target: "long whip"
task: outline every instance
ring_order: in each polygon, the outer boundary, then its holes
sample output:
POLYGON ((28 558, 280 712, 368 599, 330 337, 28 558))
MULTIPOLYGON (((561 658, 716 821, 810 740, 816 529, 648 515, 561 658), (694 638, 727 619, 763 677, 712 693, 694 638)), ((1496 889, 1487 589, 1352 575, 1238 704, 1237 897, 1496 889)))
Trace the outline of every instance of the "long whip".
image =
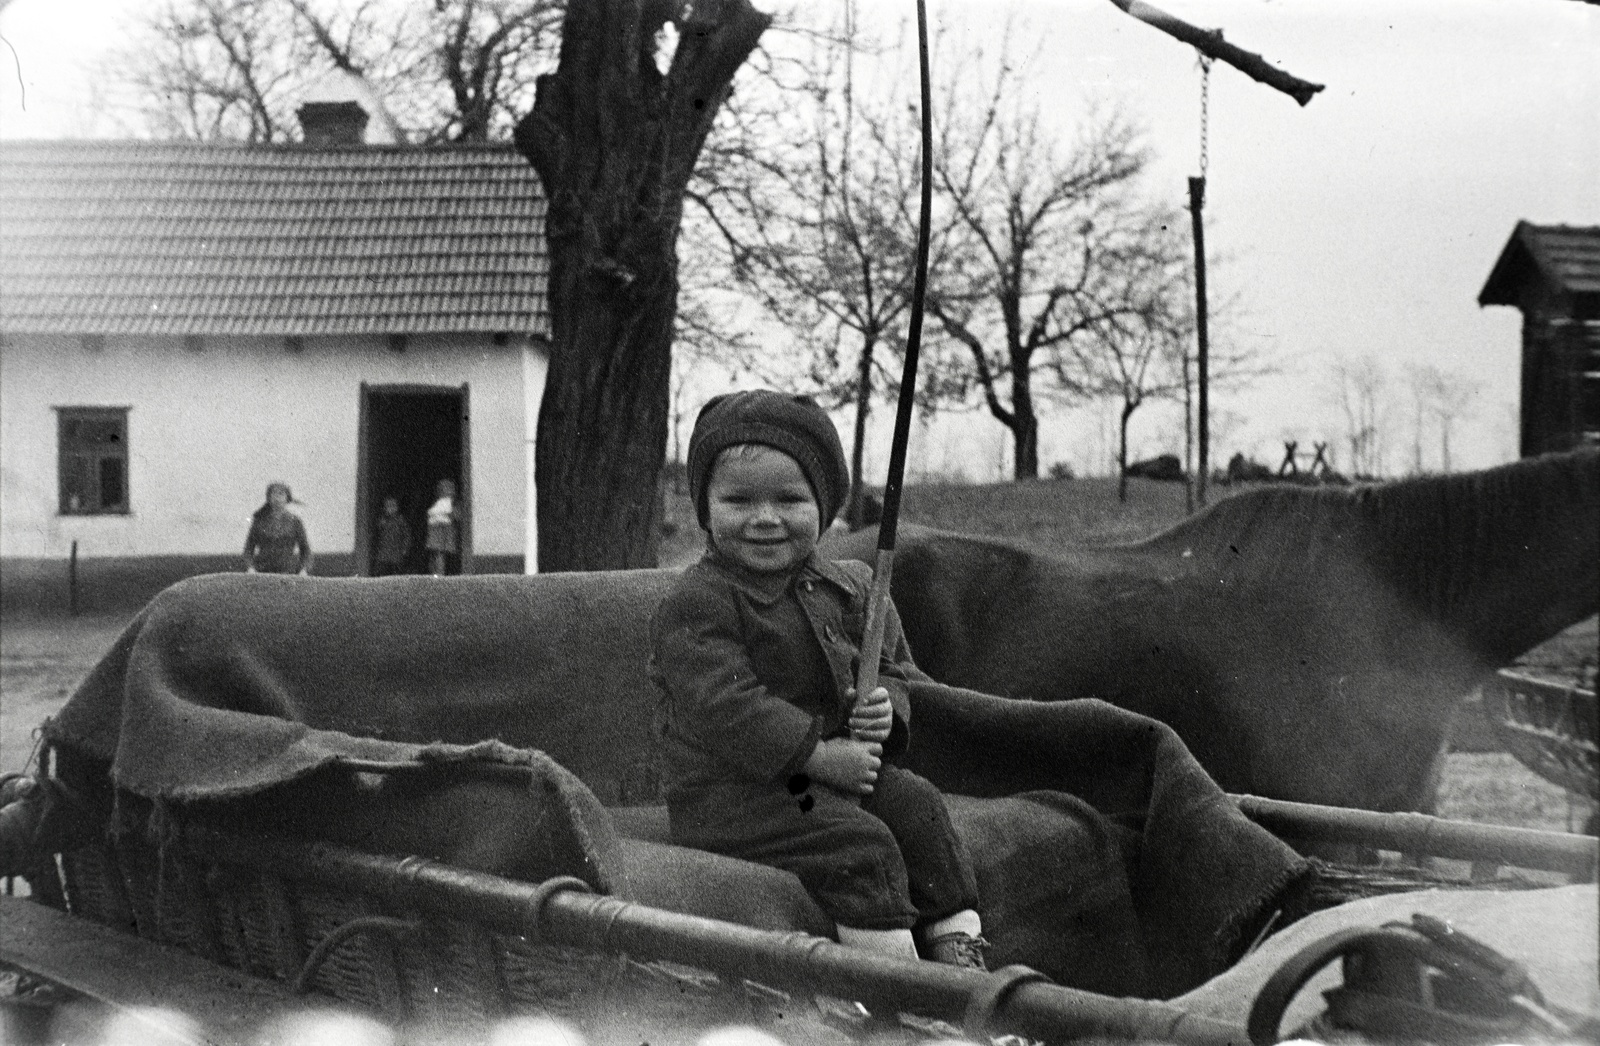
POLYGON ((882 509, 877 550, 856 686, 857 700, 862 700, 878 686, 879 668, 889 607, 894 555, 906 455, 912 414, 926 290, 931 217, 932 173, 932 133, 928 35, 925 0, 917 0, 921 108, 921 173, 919 222, 909 327, 882 509))

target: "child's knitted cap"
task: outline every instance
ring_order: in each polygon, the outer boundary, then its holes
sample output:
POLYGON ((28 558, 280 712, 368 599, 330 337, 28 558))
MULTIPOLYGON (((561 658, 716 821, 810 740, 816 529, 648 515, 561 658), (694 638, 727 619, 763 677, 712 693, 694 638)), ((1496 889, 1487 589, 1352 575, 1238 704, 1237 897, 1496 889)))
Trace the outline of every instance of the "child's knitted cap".
POLYGON ((738 444, 761 444, 783 451, 797 462, 811 486, 819 507, 821 529, 826 530, 841 508, 849 486, 848 467, 836 428, 827 413, 810 397, 765 390, 753 390, 716 396, 705 404, 697 418, 690 442, 687 467, 690 492, 701 528, 709 528, 707 490, 713 465, 721 451, 738 444))

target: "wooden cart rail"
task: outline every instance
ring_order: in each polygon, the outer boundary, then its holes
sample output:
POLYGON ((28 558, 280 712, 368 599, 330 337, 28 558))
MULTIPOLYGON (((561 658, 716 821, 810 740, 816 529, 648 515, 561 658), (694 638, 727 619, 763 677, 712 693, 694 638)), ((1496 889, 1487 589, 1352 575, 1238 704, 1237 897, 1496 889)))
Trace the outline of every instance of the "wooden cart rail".
POLYGON ((249 838, 199 828, 188 833, 192 849, 216 859, 264 872, 350 889, 377 899, 384 906, 445 920, 473 923, 493 932, 600 953, 623 953, 635 960, 680 963, 713 972, 736 983, 750 981, 806 996, 817 992, 856 999, 878 1012, 908 1011, 959 1024, 970 1034, 982 1036, 1010 1032, 1051 1040, 1086 1037, 1214 1044, 1243 1042, 1242 1027, 1195 1016, 1163 1003, 1113 998, 1050 984, 1019 967, 986 974, 918 961, 890 959, 800 933, 776 933, 665 911, 588 892, 580 881, 561 877, 536 886, 414 858, 393 859, 333 846, 285 839, 249 838))
POLYGON ((1600 840, 1589 836, 1454 821, 1417 813, 1385 813, 1298 803, 1242 795, 1233 797, 1247 817, 1289 842, 1351 844, 1412 854, 1471 861, 1474 866, 1473 879, 1481 879, 1489 867, 1505 866, 1562 873, 1575 882, 1594 882, 1600 865, 1600 840))

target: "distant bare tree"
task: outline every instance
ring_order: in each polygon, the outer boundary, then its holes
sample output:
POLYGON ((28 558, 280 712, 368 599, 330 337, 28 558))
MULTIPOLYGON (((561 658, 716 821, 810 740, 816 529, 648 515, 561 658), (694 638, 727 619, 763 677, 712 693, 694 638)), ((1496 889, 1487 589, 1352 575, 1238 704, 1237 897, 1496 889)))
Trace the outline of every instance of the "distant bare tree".
MULTIPOLYGON (((1210 342, 1208 350, 1208 383, 1212 393, 1243 387, 1255 379, 1275 372, 1276 367, 1268 355, 1233 340, 1229 331, 1242 309, 1242 299, 1238 293, 1215 294, 1208 304, 1210 342)), ((1177 357, 1176 366, 1181 378, 1181 397, 1183 405, 1183 462, 1186 479, 1186 509, 1192 513, 1196 507, 1197 478, 1195 474, 1198 398, 1198 343, 1194 336, 1194 319, 1186 314, 1186 336, 1173 342, 1171 350, 1177 357)), ((1208 435, 1212 447, 1220 446, 1246 420, 1235 412, 1219 411, 1213 398, 1209 407, 1208 435)), ((1222 260, 1212 256, 1207 259, 1209 271, 1216 272, 1223 268, 1222 260)), ((1182 276, 1192 298, 1192 269, 1184 268, 1182 276)), ((1218 456, 1209 458, 1214 471, 1218 456)))
POLYGON ((1082 398, 1091 392, 1070 362, 1076 347, 1105 336, 1117 322, 1136 328, 1135 320, 1163 291, 1125 278, 1162 268, 1166 245, 1152 246, 1142 237, 1153 227, 1134 190, 1149 157, 1132 126, 1117 115, 1091 114, 1070 151, 1061 149, 1041 113, 1014 84, 1015 74, 1003 54, 983 93, 976 95, 974 61, 950 64, 936 107, 935 185, 952 223, 945 261, 930 274, 928 312, 964 353, 967 382, 1013 436, 1015 478, 1038 477, 1038 396, 1082 398))
MULTIPOLYGON (((771 114, 759 144, 709 173, 690 191, 725 240, 734 277, 803 351, 800 361, 788 360, 780 384, 805 386, 828 406, 854 406, 850 490, 843 514, 853 524, 861 523, 864 452, 868 417, 875 397, 897 390, 898 376, 883 360, 901 354, 912 291, 920 144, 913 114, 893 86, 865 102, 857 71, 857 57, 881 57, 881 49, 856 29, 854 2, 846 2, 838 24, 811 38, 809 51, 796 59, 782 109, 771 114)), ((937 396, 939 372, 926 367, 918 391, 925 406, 937 396)))
POLYGON ((1112 398, 1120 403, 1117 459, 1119 500, 1127 500, 1128 426, 1135 411, 1151 399, 1178 398, 1188 386, 1188 346, 1193 330, 1192 311, 1184 292, 1186 251, 1174 213, 1152 210, 1142 214, 1122 216, 1129 224, 1121 239, 1130 246, 1109 266, 1122 286, 1110 287, 1112 299, 1124 303, 1123 309, 1084 326, 1083 337, 1069 340, 1061 351, 1049 355, 1047 365, 1057 387, 1080 390, 1086 395, 1112 398))
MULTIPOLYGON (((1183 404, 1182 435, 1184 469, 1193 495, 1192 461, 1195 414, 1196 347, 1189 247, 1170 211, 1152 209, 1129 216, 1128 241, 1138 245, 1116 263, 1124 287, 1115 294, 1128 308, 1088 328, 1087 334, 1048 358, 1047 368, 1056 386, 1080 389, 1087 395, 1118 403, 1117 463, 1120 499, 1125 501, 1129 422, 1140 407, 1153 400, 1177 400, 1183 404)), ((1235 343, 1227 331, 1240 305, 1236 296, 1227 296, 1211 309, 1213 335, 1209 354, 1210 385, 1215 392, 1237 389, 1274 370, 1270 359, 1248 346, 1235 343)))
POLYGON ((1332 396, 1337 400, 1344 423, 1344 438, 1350 453, 1350 470, 1357 478, 1374 478, 1383 475, 1386 447, 1383 436, 1383 426, 1387 412, 1386 394, 1390 377, 1379 359, 1371 354, 1356 358, 1334 356, 1328 363, 1327 380, 1332 396))
POLYGON ((146 36, 118 58, 116 75, 130 85, 139 96, 155 133, 162 137, 269 142, 287 139, 292 129, 291 93, 314 50, 299 29, 296 13, 289 4, 247 3, 236 0, 173 0, 154 11, 146 20, 146 36))
POLYGON ((336 67, 366 77, 380 93, 390 114, 416 141, 479 141, 508 133, 517 113, 531 105, 535 77, 554 62, 563 0, 362 0, 354 5, 323 0, 170 0, 147 19, 140 35, 114 62, 113 75, 133 88, 152 129, 158 136, 257 142, 286 142, 298 137, 293 108, 310 82, 336 67))
POLYGON ((1473 405, 1481 389, 1479 382, 1430 363, 1409 366, 1406 372, 1415 410, 1414 427, 1414 462, 1417 473, 1422 471, 1422 443, 1425 424, 1430 420, 1436 428, 1439 444, 1440 472, 1452 471, 1451 437, 1457 423, 1471 416, 1473 405))
MULTIPOLYGON (((1249 420, 1247 416, 1235 410, 1217 407, 1213 404, 1210 432, 1214 445, 1220 448, 1229 447, 1235 434, 1242 430, 1249 420)), ((1219 452, 1218 461, 1222 457, 1219 452)))

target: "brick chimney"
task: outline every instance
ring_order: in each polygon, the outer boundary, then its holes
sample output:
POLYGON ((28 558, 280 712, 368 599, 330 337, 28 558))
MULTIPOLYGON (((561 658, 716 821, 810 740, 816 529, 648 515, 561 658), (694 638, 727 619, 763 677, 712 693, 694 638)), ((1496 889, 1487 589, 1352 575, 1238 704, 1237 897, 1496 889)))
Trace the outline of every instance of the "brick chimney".
POLYGON ((313 146, 357 146, 365 144, 365 129, 370 117, 367 110, 357 101, 321 101, 302 104, 296 112, 301 124, 305 144, 313 146))

